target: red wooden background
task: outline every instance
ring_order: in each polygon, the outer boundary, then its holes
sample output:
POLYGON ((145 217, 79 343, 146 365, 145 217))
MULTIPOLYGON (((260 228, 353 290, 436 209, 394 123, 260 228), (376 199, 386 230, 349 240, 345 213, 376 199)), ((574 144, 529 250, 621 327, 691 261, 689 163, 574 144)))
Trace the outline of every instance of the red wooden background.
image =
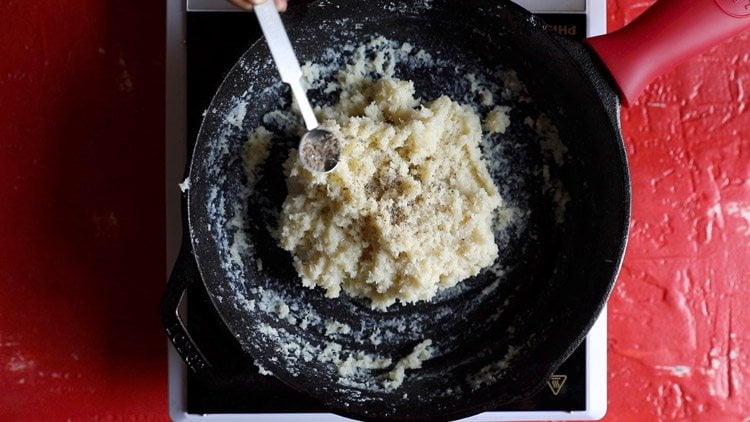
MULTIPOLYGON (((163 2, 102 1, 96 0, 28 2, 10 0, 0 3, 0 327, 0 420, 167 420, 166 383, 166 344, 156 312, 164 282, 163 177, 165 11, 163 2)), ((625 264, 609 307, 609 410, 606 420, 749 420, 750 269, 750 35, 739 36, 686 63, 651 85, 639 103, 623 112, 623 129, 632 165, 634 205, 631 237, 625 264)), ((609 29, 616 29, 639 14, 651 1, 609 0, 609 29)))

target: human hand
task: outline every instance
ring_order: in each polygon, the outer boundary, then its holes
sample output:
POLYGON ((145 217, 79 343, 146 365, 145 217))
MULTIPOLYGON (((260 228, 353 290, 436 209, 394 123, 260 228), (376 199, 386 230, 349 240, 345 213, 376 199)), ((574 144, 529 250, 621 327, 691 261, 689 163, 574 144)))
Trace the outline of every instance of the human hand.
MULTIPOLYGON (((252 10, 254 5, 258 5, 270 0, 229 0, 231 3, 240 8, 248 11, 252 10)), ((287 0, 273 0, 278 10, 282 12, 287 9, 287 0)))

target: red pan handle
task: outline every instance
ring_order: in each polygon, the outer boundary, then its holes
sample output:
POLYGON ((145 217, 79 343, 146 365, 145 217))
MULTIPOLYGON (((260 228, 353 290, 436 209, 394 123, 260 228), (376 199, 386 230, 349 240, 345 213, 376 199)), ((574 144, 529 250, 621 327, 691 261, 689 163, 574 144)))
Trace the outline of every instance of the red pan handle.
POLYGON ((642 90, 656 77, 669 71, 673 66, 750 27, 750 0, 660 0, 627 26, 610 34, 591 38, 586 41, 597 53, 614 78, 620 90, 623 102, 627 105, 634 103, 642 90))

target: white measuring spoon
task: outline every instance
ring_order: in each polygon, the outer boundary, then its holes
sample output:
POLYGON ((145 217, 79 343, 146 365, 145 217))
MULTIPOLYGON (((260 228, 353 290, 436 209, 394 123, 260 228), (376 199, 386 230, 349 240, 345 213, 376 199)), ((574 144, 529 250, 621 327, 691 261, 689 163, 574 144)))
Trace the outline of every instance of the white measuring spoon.
POLYGON ((328 172, 333 170, 339 162, 340 147, 337 137, 327 129, 321 128, 309 102, 301 82, 302 71, 273 0, 267 0, 263 3, 254 7, 255 13, 282 80, 290 86, 294 98, 298 105, 306 127, 307 131, 300 140, 299 155, 302 165, 310 171, 319 172, 328 172))

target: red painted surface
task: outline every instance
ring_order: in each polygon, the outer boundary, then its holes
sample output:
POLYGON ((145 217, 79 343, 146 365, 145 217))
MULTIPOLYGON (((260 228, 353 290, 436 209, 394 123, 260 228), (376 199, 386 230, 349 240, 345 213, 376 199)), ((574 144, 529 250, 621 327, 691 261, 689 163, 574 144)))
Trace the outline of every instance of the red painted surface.
POLYGON ((157 315, 158 299, 164 283, 163 185, 164 113, 163 50, 165 10, 161 2, 80 0, 39 2, 7 1, 0 3, 0 269, 0 420, 129 420, 164 419, 166 414, 166 346, 157 315))
MULTIPOLYGON (((162 2, 142 2, 82 0, 75 2, 3 2, 0 9, 0 100, 0 338, 0 420, 162 420, 167 418, 165 343, 157 316, 157 302, 163 286, 163 66, 164 10, 162 2)), ((750 367, 746 356, 750 347, 750 209, 750 35, 745 34, 719 46, 653 83, 637 105, 623 111, 623 129, 632 164, 634 204, 631 240, 622 273, 609 306, 609 421, 660 420, 745 420, 750 414, 750 367)), ((609 29, 616 29, 639 14, 650 2, 610 0, 609 29)))
MULTIPOLYGON (((623 130, 630 156, 633 182, 632 233, 624 267, 609 306, 609 420, 742 420, 750 417, 750 367, 747 360, 750 347, 750 192, 750 62, 749 33, 745 33, 680 66, 651 85, 636 106, 623 110, 623 130)), ((651 2, 609 1, 609 30, 618 28, 639 14, 651 2)))

